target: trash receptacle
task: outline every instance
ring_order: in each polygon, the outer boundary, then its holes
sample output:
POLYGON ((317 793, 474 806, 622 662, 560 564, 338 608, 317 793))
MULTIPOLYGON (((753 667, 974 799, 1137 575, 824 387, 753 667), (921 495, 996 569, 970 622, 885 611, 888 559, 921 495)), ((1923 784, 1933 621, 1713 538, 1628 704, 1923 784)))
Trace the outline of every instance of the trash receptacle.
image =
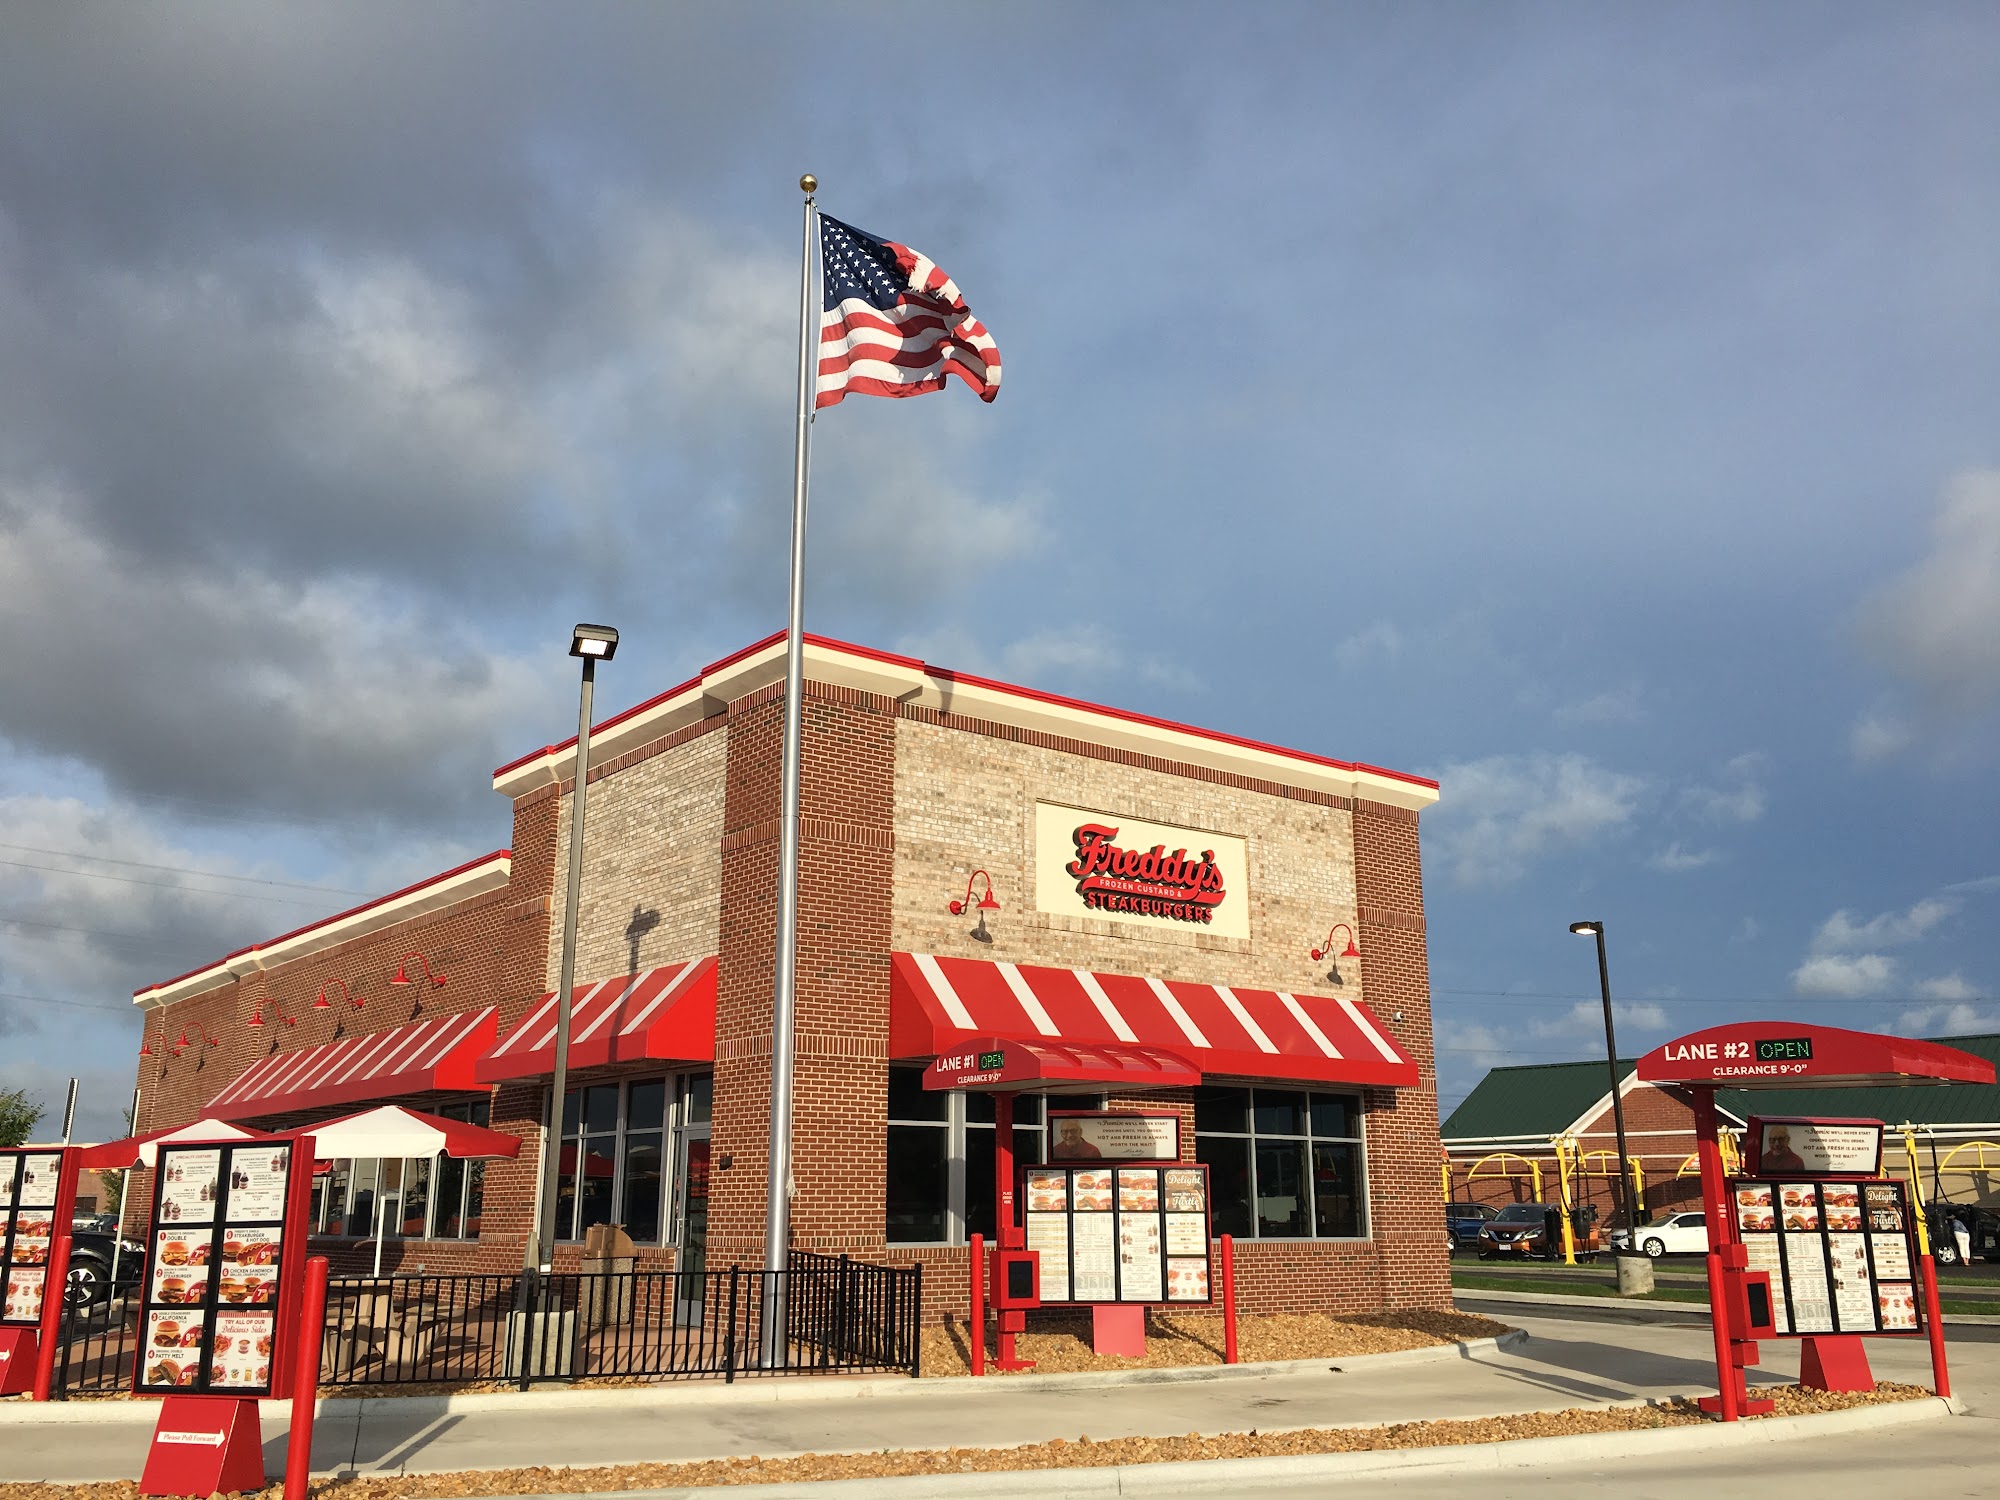
POLYGON ((580 1263, 582 1278, 581 1309, 587 1331, 612 1323, 630 1323, 634 1302, 635 1245, 621 1225, 597 1224, 586 1230, 580 1263))

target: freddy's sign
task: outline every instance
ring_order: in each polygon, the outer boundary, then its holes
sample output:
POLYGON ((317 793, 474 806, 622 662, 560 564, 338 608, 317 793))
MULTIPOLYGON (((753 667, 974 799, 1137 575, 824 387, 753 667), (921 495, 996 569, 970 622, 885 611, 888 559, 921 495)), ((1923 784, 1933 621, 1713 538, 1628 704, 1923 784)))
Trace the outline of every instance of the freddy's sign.
POLYGON ((1248 937, 1246 841, 1208 831, 1178 828, 1051 804, 1037 804, 1037 906, 1046 911, 1168 926, 1199 925, 1229 936, 1248 937))

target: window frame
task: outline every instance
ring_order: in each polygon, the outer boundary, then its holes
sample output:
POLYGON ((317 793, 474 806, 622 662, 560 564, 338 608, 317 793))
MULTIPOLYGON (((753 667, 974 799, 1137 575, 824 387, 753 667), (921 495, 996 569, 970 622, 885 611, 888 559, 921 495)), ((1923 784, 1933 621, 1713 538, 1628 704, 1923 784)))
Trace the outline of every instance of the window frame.
MULTIPOLYGON (((577 1145, 576 1161, 582 1163, 584 1142, 608 1143, 614 1169, 608 1194, 613 1216, 607 1222, 617 1222, 625 1203, 628 1142, 633 1135, 660 1135, 662 1180, 657 1237, 633 1242, 648 1248, 676 1248, 682 1243, 686 1202, 683 1141, 710 1137, 712 1129, 713 1071, 705 1068, 680 1071, 649 1072, 612 1079, 583 1079, 567 1087, 559 1149, 577 1145), (580 1096, 589 1088, 615 1086, 618 1091, 613 1130, 607 1133, 586 1131, 580 1096), (659 1123, 644 1122, 635 1129, 629 1112, 633 1088, 652 1083, 664 1083, 666 1098, 659 1123), (693 1119, 697 1081, 709 1080, 708 1113, 700 1120, 693 1119), (568 1098, 578 1099, 576 1132, 568 1128, 568 1098)), ((553 1238, 556 1244, 577 1245, 584 1240, 575 1223, 581 1204, 581 1193, 571 1194, 569 1224, 556 1224, 553 1238)), ((547 1120, 550 1088, 543 1088, 543 1119, 547 1120)), ((562 1202, 558 1192, 558 1214, 562 1202)))
POLYGON ((1280 1242, 1362 1243, 1372 1241, 1372 1199, 1369 1182, 1365 1096, 1360 1090, 1249 1084, 1223 1084, 1210 1087, 1241 1089, 1245 1096, 1242 1130, 1194 1129, 1196 1161, 1205 1161, 1200 1144, 1207 1139, 1243 1142, 1248 1192, 1248 1232, 1239 1238, 1280 1242), (1301 1147, 1307 1193, 1304 1209, 1304 1234, 1265 1234, 1259 1209, 1258 1145, 1261 1140, 1301 1147), (1358 1168, 1357 1192, 1359 1232, 1352 1235, 1326 1235, 1318 1232, 1319 1184, 1313 1167, 1315 1147, 1321 1144, 1354 1147, 1358 1168), (1300 1133, 1258 1130, 1257 1093, 1296 1094, 1304 1100, 1300 1133), (1313 1101, 1320 1096, 1352 1100, 1356 1135, 1319 1134, 1314 1127, 1313 1101))
MULTIPOLYGON (((884 1222, 886 1243, 900 1247, 934 1248, 968 1244, 967 1147, 974 1141, 991 1150, 993 1122, 969 1120, 968 1100, 978 1091, 955 1090, 944 1093, 945 1119, 923 1120, 887 1114, 885 1121, 885 1183, 884 1222), (886 1175, 888 1163, 886 1128, 920 1128, 940 1131, 946 1140, 946 1166, 945 1239, 888 1239, 886 1175)), ((1022 1101, 1033 1100, 1041 1118, 1035 1124, 1015 1124, 1016 1140, 1032 1132, 1036 1151, 1033 1165, 1047 1160, 1048 1095, 1026 1092, 1016 1095, 1017 1112, 1022 1101)), ((890 1065, 889 1073, 907 1072, 920 1081, 924 1069, 890 1065)), ((1077 1098, 1078 1105, 1091 1105, 1091 1095, 1077 1098)), ((1093 1106, 1102 1109, 1101 1096, 1093 1106)), ((1017 1165, 1023 1160, 1017 1152, 1017 1165)))

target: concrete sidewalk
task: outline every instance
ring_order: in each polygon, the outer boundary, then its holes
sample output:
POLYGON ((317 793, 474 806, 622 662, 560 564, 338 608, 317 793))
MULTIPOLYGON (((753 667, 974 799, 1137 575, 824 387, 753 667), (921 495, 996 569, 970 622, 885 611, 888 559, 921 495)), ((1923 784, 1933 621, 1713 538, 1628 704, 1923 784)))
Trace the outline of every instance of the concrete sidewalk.
MULTIPOLYGON (((1679 1325, 1615 1326, 1533 1317, 1520 1320, 1531 1337, 1508 1348, 1445 1352, 1439 1359, 1361 1358, 1227 1379, 1083 1385, 1072 1379, 876 1383, 864 1399, 786 1399, 755 1381, 691 1400, 671 1387, 601 1393, 616 1400, 590 1401, 588 1392, 487 1406, 377 1400, 330 1403, 315 1432, 314 1467, 318 1472, 381 1473, 594 1465, 960 1446, 1006 1447, 1061 1438, 1183 1435, 1467 1418, 1662 1398, 1713 1387, 1712 1346, 1706 1329, 1679 1325)), ((138 1475, 151 1428, 125 1414, 92 1418, 80 1404, 50 1423, 11 1418, 0 1430, 0 1481, 121 1479, 138 1475)), ((1922 1341, 1877 1340, 1869 1348, 1878 1378, 1929 1384, 1928 1354, 1922 1341)), ((1960 1345, 1952 1350, 1962 1387, 2000 1391, 2000 1345, 1960 1345)), ((1796 1379, 1796 1345, 1768 1343, 1761 1379, 1796 1379)), ((266 1461, 273 1473, 282 1467, 284 1424, 276 1407, 265 1414, 266 1461)))

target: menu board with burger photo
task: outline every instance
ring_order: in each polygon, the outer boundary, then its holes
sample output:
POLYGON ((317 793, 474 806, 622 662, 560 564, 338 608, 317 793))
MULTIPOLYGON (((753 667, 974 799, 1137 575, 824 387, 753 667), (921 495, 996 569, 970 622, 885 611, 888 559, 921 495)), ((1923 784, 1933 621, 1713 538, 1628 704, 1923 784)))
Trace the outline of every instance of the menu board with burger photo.
POLYGON ((144 1319, 145 1345, 135 1387, 141 1393, 172 1391, 257 1396, 271 1392, 287 1202, 292 1191, 293 1147, 288 1141, 264 1141, 215 1146, 161 1146, 156 1175, 144 1319))
POLYGON ((1729 1187, 1736 1231, 1747 1251, 1749 1268, 1771 1272, 1777 1331, 1784 1335, 1920 1332, 1919 1305, 1911 1273, 1916 1256, 1905 1185, 1898 1181, 1733 1179, 1729 1187))
POLYGON ((62 1153, 58 1150, 0 1150, 0 1283, 0 1325, 36 1324, 42 1315, 47 1268, 55 1233, 57 1200, 61 1177, 62 1153))
POLYGON ((1208 1174, 1206 1166, 1146 1163, 1080 1164, 1058 1161, 1020 1168, 1026 1243, 1041 1252, 1041 1303, 1205 1303, 1211 1300, 1208 1174))

